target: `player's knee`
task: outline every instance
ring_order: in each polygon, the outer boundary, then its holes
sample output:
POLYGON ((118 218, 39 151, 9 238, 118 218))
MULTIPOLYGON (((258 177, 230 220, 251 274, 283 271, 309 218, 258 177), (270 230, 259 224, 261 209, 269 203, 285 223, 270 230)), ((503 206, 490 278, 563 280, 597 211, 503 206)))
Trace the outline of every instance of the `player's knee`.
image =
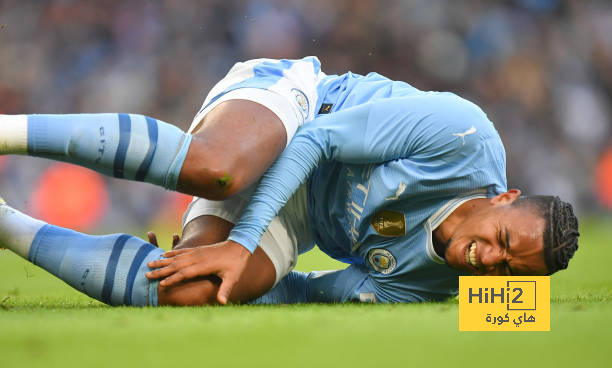
POLYGON ((209 199, 220 200, 226 199, 245 188, 246 187, 245 180, 246 175, 245 168, 240 163, 248 162, 248 159, 244 158, 240 158, 235 155, 230 155, 221 162, 219 163, 211 170, 212 176, 211 175, 213 189, 210 195, 215 197, 209 199))
POLYGON ((224 152, 220 152, 213 149, 204 149, 200 146, 192 149, 181 171, 179 182, 177 188, 181 191, 196 195, 200 197, 212 200, 223 200, 244 189, 249 185, 248 180, 248 165, 249 159, 237 151, 224 152))
POLYGON ((221 162, 210 165, 204 165, 198 168, 192 175, 192 179, 189 183, 193 186, 193 190, 197 196, 211 200, 223 200, 230 197, 239 191, 245 188, 243 176, 241 172, 235 166, 230 163, 221 162))

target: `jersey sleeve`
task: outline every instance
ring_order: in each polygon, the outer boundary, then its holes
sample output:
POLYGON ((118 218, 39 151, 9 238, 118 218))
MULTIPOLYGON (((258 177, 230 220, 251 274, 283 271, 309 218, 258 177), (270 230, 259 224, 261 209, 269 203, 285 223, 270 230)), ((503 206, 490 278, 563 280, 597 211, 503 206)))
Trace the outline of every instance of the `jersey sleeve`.
POLYGON ((396 303, 419 302, 427 301, 423 297, 418 294, 408 290, 389 287, 389 284, 380 282, 375 274, 374 276, 365 266, 354 264, 343 270, 323 272, 312 272, 308 277, 306 284, 306 296, 309 303, 363 302, 374 303, 396 303))
POLYGON ((375 275, 371 275, 368 269, 360 265, 352 265, 343 270, 329 271, 317 271, 306 273, 293 271, 286 276, 272 289, 262 296, 250 302, 250 304, 278 304, 364 302, 370 303, 419 302, 427 300, 415 292, 397 288, 392 292, 390 288, 385 288, 385 284, 377 281, 375 275))
POLYGON ((322 160, 333 160, 349 163, 378 163, 401 158, 419 158, 425 160, 454 160, 457 153, 474 151, 473 147, 492 134, 499 137, 484 113, 475 105, 450 93, 424 93, 416 96, 381 99, 320 117, 301 127, 286 149, 262 178, 242 217, 231 232, 229 238, 253 252, 269 223, 300 185, 304 183, 322 160))

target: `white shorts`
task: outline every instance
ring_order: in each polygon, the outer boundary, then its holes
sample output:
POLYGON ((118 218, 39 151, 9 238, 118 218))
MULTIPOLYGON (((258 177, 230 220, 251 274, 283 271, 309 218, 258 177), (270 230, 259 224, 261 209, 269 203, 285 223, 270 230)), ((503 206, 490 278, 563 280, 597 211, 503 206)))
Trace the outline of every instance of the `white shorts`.
MULTIPOLYGON (((202 108, 195 117, 188 132, 193 132, 199 125, 205 115, 222 102, 233 99, 249 100, 261 104, 277 115, 285 127, 287 134, 287 145, 295 133, 298 127, 314 118, 317 98, 317 83, 326 75, 320 72, 317 58, 306 58, 301 60, 283 60, 259 59, 235 64, 225 77, 214 86, 206 98, 202 108)), ((307 192, 304 184, 291 198, 272 221, 263 236, 259 245, 273 263, 276 271, 276 279, 275 284, 295 267, 298 255, 309 250, 314 246, 308 225, 306 208, 307 192)), ((213 215, 235 224, 246 207, 255 188, 251 187, 226 200, 216 201, 195 197, 183 216, 183 229, 191 220, 204 215, 213 215)))

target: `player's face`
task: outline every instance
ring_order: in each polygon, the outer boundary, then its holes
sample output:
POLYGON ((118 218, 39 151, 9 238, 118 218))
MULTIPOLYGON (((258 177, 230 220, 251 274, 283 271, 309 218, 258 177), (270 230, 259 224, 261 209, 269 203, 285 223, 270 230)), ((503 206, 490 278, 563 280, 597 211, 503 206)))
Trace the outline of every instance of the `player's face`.
POLYGON ((544 258, 544 247, 543 236, 545 225, 544 219, 525 206, 520 207, 510 206, 515 198, 510 201, 496 202, 492 205, 478 212, 464 221, 450 239, 445 255, 447 262, 454 268, 466 271, 476 275, 544 275, 548 272, 544 258))

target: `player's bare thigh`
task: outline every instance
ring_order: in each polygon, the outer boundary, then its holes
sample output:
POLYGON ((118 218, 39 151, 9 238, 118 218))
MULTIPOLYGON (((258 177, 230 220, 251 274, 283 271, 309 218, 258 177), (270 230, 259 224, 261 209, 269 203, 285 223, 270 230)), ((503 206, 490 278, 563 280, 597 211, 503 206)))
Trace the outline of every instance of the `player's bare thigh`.
POLYGON ((260 104, 251 101, 235 99, 223 102, 206 114, 201 124, 193 133, 193 139, 179 177, 177 190, 186 193, 190 193, 207 199, 218 200, 224 199, 248 187, 259 179, 263 173, 281 153, 286 145, 287 133, 281 120, 272 111, 260 104))
MULTIPOLYGON (((230 295, 230 301, 237 303, 249 301, 261 295, 269 290, 275 282, 276 272, 273 264, 261 248, 257 248, 251 257, 244 273, 230 295)), ((218 278, 214 276, 200 278, 168 287, 159 286, 158 293, 158 305, 166 305, 185 306, 198 305, 217 304, 216 296, 220 282, 218 278)), ((196 218, 188 223, 184 230, 182 239, 175 249, 188 248, 212 244, 226 240, 234 224, 215 216, 205 215, 196 218)))

